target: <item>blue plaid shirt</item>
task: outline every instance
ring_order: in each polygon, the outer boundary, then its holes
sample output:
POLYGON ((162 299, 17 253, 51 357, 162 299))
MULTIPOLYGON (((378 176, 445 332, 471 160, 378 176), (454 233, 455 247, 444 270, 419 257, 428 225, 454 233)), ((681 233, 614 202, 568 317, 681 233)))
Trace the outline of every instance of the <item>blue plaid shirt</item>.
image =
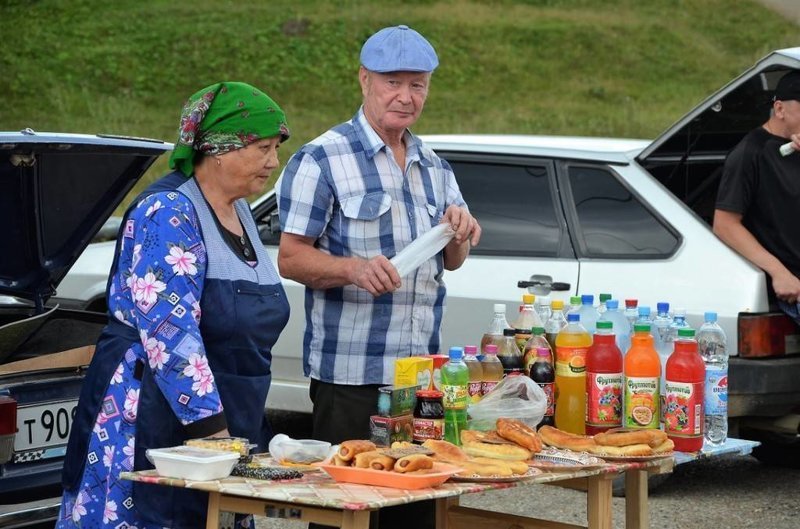
MULTIPOLYGON (((318 250, 336 256, 371 258, 381 254, 391 258, 420 235, 436 226, 449 205, 465 206, 451 167, 407 130, 405 135, 406 167, 400 169, 389 149, 368 123, 361 108, 352 120, 335 127, 301 148, 289 161, 276 185, 282 232, 316 238, 318 250)), ((304 338, 304 371, 307 376, 326 382, 353 385, 393 383, 394 361, 398 358, 439 352, 441 323, 446 291, 443 279, 443 258, 441 253, 401 280, 403 285, 395 291, 375 298, 367 291, 353 285, 322 290, 306 288, 306 330, 304 338)))

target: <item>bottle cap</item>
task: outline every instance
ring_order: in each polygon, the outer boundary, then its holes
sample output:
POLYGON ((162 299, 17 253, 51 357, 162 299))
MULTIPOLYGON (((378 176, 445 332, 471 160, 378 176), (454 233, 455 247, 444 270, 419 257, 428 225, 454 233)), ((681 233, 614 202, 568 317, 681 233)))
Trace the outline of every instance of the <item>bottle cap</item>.
POLYGON ((600 294, 599 295, 599 299, 600 303, 604 303, 611 299, 612 297, 612 295, 607 293, 602 293, 600 294))
POLYGON ((581 296, 581 303, 584 305, 593 305, 594 300, 594 296, 591 294, 585 294, 581 296))
POLYGON ((523 304, 530 305, 534 303, 535 301, 536 296, 533 294, 523 294, 522 298, 523 300, 523 304))
POLYGON ((497 303, 495 304, 494 305, 494 312, 497 313, 504 313, 505 315, 506 309, 506 305, 502 303, 497 303))
POLYGON ((484 352, 485 354, 496 355, 498 350, 498 349, 497 345, 493 344, 487 344, 484 348, 484 352))
POLYGON ((601 329, 610 330, 613 328, 613 323, 610 321, 597 321, 596 325, 596 329, 599 330, 601 329))
POLYGON ((638 305, 638 300, 636 299, 627 299, 626 298, 625 303, 626 308, 636 308, 638 305))
POLYGON ((517 330, 508 328, 503 330, 503 335, 506 336, 514 336, 517 334, 517 330))
POLYGON ((478 350, 477 346, 473 345, 465 345, 464 348, 464 354, 468 356, 471 355, 477 355, 477 350, 478 350))
POLYGON ((649 323, 635 323, 634 328, 634 332, 644 332, 649 333, 651 327, 649 323))
POLYGON ((571 296, 570 299, 570 305, 580 305, 582 301, 580 296, 571 296))
POLYGON ((681 328, 679 329, 678 330, 678 337, 683 338, 692 338, 696 335, 694 329, 688 328, 681 328))
POLYGON ((579 322, 580 320, 580 315, 576 313, 571 313, 567 315, 567 319, 569 323, 575 322, 579 322))
POLYGON ((658 302, 657 305, 657 309, 658 313, 669 312, 669 303, 665 302, 658 302))
POLYGON ((536 349, 537 353, 537 357, 545 357, 549 358, 551 354, 551 350, 545 347, 537 347, 536 349))
POLYGON ((606 307, 609 309, 618 309, 619 305, 619 301, 614 299, 609 299, 606 303, 606 307))
POLYGON ((554 310, 563 310, 564 306, 564 304, 563 300, 562 300, 557 299, 552 301, 551 308, 554 310))
POLYGON ((649 317, 651 312, 649 306, 639 306, 638 309, 638 313, 640 317, 649 317))
POLYGON ((532 328, 531 333, 534 335, 543 335, 545 331, 543 327, 536 326, 532 328))
POLYGON ((704 321, 707 322, 716 322, 718 317, 716 312, 712 311, 709 311, 704 313, 704 321))
POLYGON ((451 347, 448 354, 450 360, 459 360, 463 358, 463 349, 460 347, 451 347))

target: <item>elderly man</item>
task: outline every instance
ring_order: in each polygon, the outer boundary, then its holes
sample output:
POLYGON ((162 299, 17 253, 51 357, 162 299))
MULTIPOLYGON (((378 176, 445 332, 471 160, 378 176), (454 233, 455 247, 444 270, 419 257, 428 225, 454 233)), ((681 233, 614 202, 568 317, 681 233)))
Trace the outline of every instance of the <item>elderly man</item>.
POLYGON ((311 377, 310 396, 313 403, 313 437, 333 442, 369 436, 369 416, 375 413, 379 386, 392 383, 396 358, 440 352, 440 329, 446 289, 442 280, 443 269, 453 270, 461 266, 471 247, 479 242, 480 226, 467 210, 450 166, 408 130, 420 117, 438 58, 430 43, 417 32, 403 25, 381 29, 363 44, 359 77, 364 103, 352 119, 333 128, 301 148, 288 163, 276 186, 282 231, 278 261, 281 276, 306 284, 306 330, 304 342, 304 370, 311 377), (450 222, 457 234, 442 252, 402 279, 388 259, 441 222, 450 222))
POLYGON ((776 300, 781 309, 800 324, 799 304, 800 292, 800 224, 796 224, 793 219, 800 204, 800 110, 800 69, 785 73, 776 86, 770 118, 762 125, 751 131, 731 152, 726 160, 717 199, 712 231, 723 241, 769 275, 771 279, 770 298, 776 300), (781 151, 781 145, 789 144, 794 147, 781 151))

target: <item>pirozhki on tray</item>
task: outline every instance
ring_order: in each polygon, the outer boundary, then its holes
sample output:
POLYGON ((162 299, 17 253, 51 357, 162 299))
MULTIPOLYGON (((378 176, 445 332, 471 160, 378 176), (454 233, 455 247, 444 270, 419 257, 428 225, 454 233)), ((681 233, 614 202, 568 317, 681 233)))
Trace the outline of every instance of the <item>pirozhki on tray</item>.
POLYGON ((549 446, 581 452, 586 452, 599 456, 649 456, 670 453, 674 448, 674 444, 663 431, 652 429, 645 430, 608 432, 591 436, 573 434, 550 426, 543 426, 539 428, 538 433, 544 443, 549 446))
POLYGON ((427 450, 405 443, 394 443, 391 449, 379 449, 374 443, 364 440, 349 440, 342 443, 338 451, 331 460, 331 464, 338 466, 346 466, 383 471, 391 471, 401 473, 421 472, 432 471, 434 459, 424 453, 413 453, 416 449, 427 452, 427 450), (400 457, 391 457, 399 454, 407 454, 400 457))

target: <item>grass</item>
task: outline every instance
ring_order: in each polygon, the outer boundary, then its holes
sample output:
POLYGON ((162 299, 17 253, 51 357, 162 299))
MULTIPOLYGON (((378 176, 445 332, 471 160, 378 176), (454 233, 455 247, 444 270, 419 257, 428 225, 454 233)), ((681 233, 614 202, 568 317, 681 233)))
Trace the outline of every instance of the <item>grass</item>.
MULTIPOLYGON (((384 26, 405 23, 427 36, 441 56, 425 111, 414 131, 420 133, 507 133, 639 137, 654 137, 705 97, 771 50, 798 45, 798 27, 751 0, 539 0, 517 1, 421 0, 400 2, 281 0, 250 2, 196 0, 184 3, 159 0, 133 2, 0 0, 0 90, 6 101, 0 108, 0 128, 133 135, 174 141, 181 106, 189 94, 220 79, 243 80, 262 88, 284 107, 294 136, 282 150, 284 161, 303 143, 354 114, 361 100, 356 78, 360 46, 371 33, 384 26)), ((167 171, 165 157, 146 175, 145 184, 167 171)))

